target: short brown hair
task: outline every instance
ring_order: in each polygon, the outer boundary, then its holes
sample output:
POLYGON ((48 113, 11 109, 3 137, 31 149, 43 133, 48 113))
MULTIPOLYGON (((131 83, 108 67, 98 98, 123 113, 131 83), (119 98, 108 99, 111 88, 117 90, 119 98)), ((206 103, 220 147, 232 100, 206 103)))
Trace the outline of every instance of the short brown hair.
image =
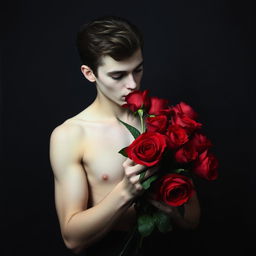
POLYGON ((97 72, 98 66, 102 65, 101 57, 108 55, 117 61, 123 60, 131 56, 139 47, 143 52, 143 37, 141 33, 137 27, 133 24, 127 20, 123 18, 115 16, 103 16, 87 23, 82 25, 77 35, 77 47, 82 63, 90 67, 97 77, 97 72))

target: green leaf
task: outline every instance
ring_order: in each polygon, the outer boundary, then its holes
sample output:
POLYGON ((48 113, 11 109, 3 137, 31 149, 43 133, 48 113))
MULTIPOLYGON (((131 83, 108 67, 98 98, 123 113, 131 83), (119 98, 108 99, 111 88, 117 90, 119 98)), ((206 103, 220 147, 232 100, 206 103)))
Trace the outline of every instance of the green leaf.
POLYGON ((189 178, 192 178, 191 173, 192 172, 186 169, 174 169, 176 170, 172 170, 171 173, 175 173, 183 175, 189 178))
POLYGON ((155 225, 154 222, 154 218, 153 216, 144 214, 138 217, 138 229, 140 233, 143 237, 145 237, 151 234, 154 229, 155 225))
POLYGON ((117 117, 117 118, 122 124, 126 126, 127 130, 128 129, 135 139, 141 134, 139 130, 136 128, 124 122, 117 117))
POLYGON ((179 174, 182 172, 187 171, 184 169, 176 169, 171 172, 179 174))
POLYGON ((172 230, 172 224, 171 226, 170 216, 169 216, 165 213, 161 211, 158 211, 154 213, 154 217, 155 223, 157 227, 160 232, 165 233, 172 230))
POLYGON ((146 190, 150 187, 151 183, 157 179, 158 177, 158 175, 154 175, 145 180, 142 184, 143 188, 146 190))
POLYGON ((118 152, 119 153, 123 155, 123 156, 128 157, 128 156, 125 150, 127 147, 125 147, 118 152))
POLYGON ((140 172, 139 182, 145 177, 146 171, 145 171, 141 173, 140 172))

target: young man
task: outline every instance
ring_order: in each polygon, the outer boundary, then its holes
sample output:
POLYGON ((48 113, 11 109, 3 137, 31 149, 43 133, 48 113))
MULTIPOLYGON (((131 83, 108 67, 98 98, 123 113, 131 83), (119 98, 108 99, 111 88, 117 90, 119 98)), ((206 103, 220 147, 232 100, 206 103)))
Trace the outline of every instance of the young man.
MULTIPOLYGON (((143 39, 138 29, 128 21, 117 17, 103 17, 84 25, 78 33, 77 46, 83 63, 81 70, 85 78, 96 85, 97 95, 91 105, 73 117, 67 120, 53 130, 50 140, 50 159, 55 181, 55 201, 62 235, 65 245, 75 253, 83 252, 86 248, 90 248, 114 234, 114 230, 126 233, 132 229, 136 223, 134 204, 135 198, 143 193, 143 189, 139 180, 139 174, 147 168, 138 164, 118 153, 120 149, 127 146, 132 142, 133 138, 127 129, 118 121, 116 117, 140 129, 140 121, 127 109, 121 107, 125 102, 125 96, 135 90, 139 89, 143 73, 143 39)), ((200 210, 196 194, 185 206, 185 212, 184 217, 179 214, 177 210, 159 202, 151 201, 154 205, 170 214, 177 226, 184 228, 192 228, 197 226, 199 220, 200 210)), ((148 168, 145 179, 157 172, 157 167, 148 168)), ((116 247, 116 241, 111 245, 107 239, 108 247, 116 247)))

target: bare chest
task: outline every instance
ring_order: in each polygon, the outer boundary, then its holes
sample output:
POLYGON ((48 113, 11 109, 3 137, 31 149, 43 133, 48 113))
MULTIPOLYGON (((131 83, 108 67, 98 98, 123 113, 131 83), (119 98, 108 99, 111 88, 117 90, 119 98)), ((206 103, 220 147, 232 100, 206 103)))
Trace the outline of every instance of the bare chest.
POLYGON ((106 129, 95 127, 94 129, 86 128, 86 136, 84 145, 83 162, 85 168, 87 173, 88 177, 95 182, 101 182, 104 175, 109 177, 104 179, 111 183, 115 183, 122 178, 123 174, 122 169, 122 164, 125 160, 125 157, 118 153, 120 149, 127 146, 131 143, 132 139, 128 132, 123 129, 119 129, 115 128, 105 127, 106 129))
POLYGON ((122 165, 126 158, 118 152, 122 149, 129 145, 134 139, 128 130, 122 124, 118 125, 87 124, 84 128, 85 129, 85 133, 83 145, 83 157, 82 161, 91 190, 92 202, 96 203, 102 199, 107 193, 111 191, 116 184, 121 181, 124 175, 124 170, 122 165))

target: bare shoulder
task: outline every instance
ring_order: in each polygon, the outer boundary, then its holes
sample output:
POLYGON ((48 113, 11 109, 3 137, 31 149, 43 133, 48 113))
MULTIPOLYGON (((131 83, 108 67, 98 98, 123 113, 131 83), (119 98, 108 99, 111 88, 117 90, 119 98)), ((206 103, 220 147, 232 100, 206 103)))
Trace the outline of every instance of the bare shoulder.
POLYGON ((69 165, 73 163, 78 163, 81 161, 83 153, 82 150, 82 143, 84 135, 84 130, 79 123, 74 120, 68 120, 63 123, 55 128, 52 132, 50 136, 50 161, 53 168, 54 173, 61 172, 58 170, 66 170, 62 167, 69 165))
POLYGON ((74 119, 69 119, 67 120, 55 128, 52 132, 50 138, 50 142, 53 143, 64 140, 69 140, 73 141, 80 138, 84 135, 84 129, 83 129, 78 121, 74 119))

